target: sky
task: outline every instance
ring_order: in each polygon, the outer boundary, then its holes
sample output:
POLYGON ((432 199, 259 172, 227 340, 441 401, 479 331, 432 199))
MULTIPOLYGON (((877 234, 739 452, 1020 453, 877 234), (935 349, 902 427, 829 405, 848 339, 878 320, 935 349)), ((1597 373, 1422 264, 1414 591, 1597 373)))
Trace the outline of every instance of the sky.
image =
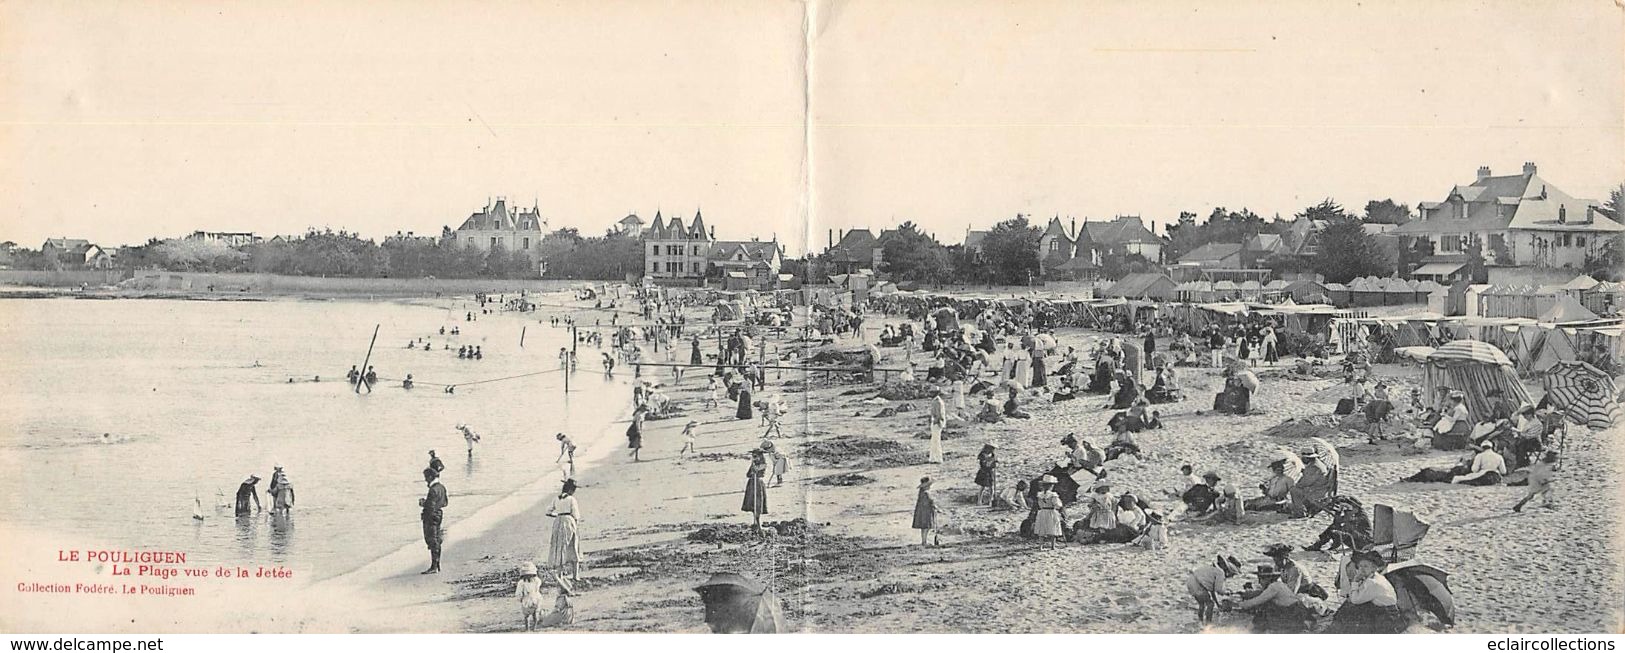
POLYGON ((313 227, 345 228, 376 239, 399 231, 438 233, 500 195, 526 207, 536 202, 551 225, 598 233, 628 213, 703 214, 722 239, 779 238, 792 255, 826 246, 829 230, 888 227, 910 219, 947 242, 1016 214, 1082 220, 1132 213, 1162 226, 1187 210, 1205 216, 1216 206, 1287 216, 1328 196, 1356 210, 1368 200, 1437 201, 1482 165, 1510 175, 1532 160, 1546 179, 1575 195, 1600 199, 1625 178, 1625 13, 1606 0, 1551 2, 1180 2, 892 1, 804 3, 778 0, 435 3, 428 0, 258 3, 12 1, 0 4, 0 236, 32 247, 54 235, 121 245, 203 229, 291 235, 313 227))

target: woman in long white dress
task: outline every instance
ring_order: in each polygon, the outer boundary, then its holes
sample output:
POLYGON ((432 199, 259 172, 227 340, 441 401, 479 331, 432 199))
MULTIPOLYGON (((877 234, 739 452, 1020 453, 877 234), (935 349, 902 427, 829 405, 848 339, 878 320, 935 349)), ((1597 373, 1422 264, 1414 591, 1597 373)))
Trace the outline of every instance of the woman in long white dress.
POLYGON ((937 396, 932 400, 929 421, 930 442, 928 453, 928 462, 935 464, 940 464, 944 462, 944 455, 942 441, 942 436, 946 418, 946 408, 941 396, 937 396))
POLYGON ((548 563, 562 576, 566 575, 573 580, 579 580, 580 564, 582 560, 578 522, 580 515, 579 503, 573 495, 577 486, 573 479, 566 479, 560 493, 547 514, 555 519, 550 541, 548 563))

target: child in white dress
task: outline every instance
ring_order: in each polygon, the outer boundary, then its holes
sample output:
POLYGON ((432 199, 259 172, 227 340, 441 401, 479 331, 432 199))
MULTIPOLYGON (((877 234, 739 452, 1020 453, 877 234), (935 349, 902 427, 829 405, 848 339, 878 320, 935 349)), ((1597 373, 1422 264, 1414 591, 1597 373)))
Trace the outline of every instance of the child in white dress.
POLYGON ((525 562, 520 567, 520 577, 516 584, 515 595, 519 601, 526 631, 533 630, 542 620, 542 612, 541 583, 535 563, 525 562))

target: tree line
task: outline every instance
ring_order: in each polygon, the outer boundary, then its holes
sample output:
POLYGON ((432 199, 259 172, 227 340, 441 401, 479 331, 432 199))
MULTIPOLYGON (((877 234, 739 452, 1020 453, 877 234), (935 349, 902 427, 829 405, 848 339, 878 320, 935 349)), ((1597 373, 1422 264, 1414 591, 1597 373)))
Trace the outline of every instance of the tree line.
MULTIPOLYGON (((114 264, 120 268, 215 272, 245 272, 339 277, 534 278, 612 280, 643 274, 644 242, 611 229, 602 236, 585 236, 572 227, 546 233, 533 257, 498 246, 485 250, 458 244, 448 226, 438 238, 386 238, 380 243, 346 231, 312 230, 303 235, 234 248, 217 241, 158 239, 120 250, 114 264)), ((1301 243, 1288 243, 1290 251, 1246 263, 1273 270, 1277 277, 1289 272, 1312 272, 1338 284, 1362 276, 1388 277, 1411 269, 1435 252, 1424 241, 1414 248, 1399 247, 1393 239, 1378 239, 1366 225, 1401 225, 1415 218, 1410 207, 1387 199, 1368 202, 1362 214, 1352 213, 1330 198, 1295 213, 1292 220, 1262 217, 1248 209, 1214 208, 1204 221, 1192 212, 1182 212, 1161 238, 1165 261, 1172 262, 1208 243, 1246 243, 1258 235, 1276 235, 1286 240, 1306 237, 1301 225, 1318 222, 1324 226, 1312 234, 1319 241, 1315 257, 1292 254, 1301 243)), ((882 235, 878 245, 883 251, 881 271, 899 283, 926 285, 955 284, 1021 285, 1057 275, 1055 268, 1064 260, 1042 258, 1039 246, 1042 230, 1022 215, 995 224, 976 247, 945 245, 910 221, 882 235)), ((1625 266, 1625 232, 1609 236, 1606 245, 1587 260, 1582 271, 1602 280, 1620 280, 1625 266)), ((1130 273, 1156 270, 1160 262, 1133 255, 1105 253, 1096 272, 1101 278, 1116 279, 1130 273)), ((836 269, 827 253, 787 262, 783 271, 813 281, 824 279, 836 269)), ((37 250, 11 248, 11 266, 20 269, 62 269, 74 266, 71 261, 50 261, 37 250)), ((1481 283, 1487 276, 1483 246, 1475 242, 1464 247, 1468 276, 1481 283)), ((1625 185, 1613 188, 1601 212, 1620 221, 1625 185)))
MULTIPOLYGON (((641 241, 613 232, 601 237, 582 236, 575 228, 561 229, 547 234, 540 243, 535 258, 497 245, 485 250, 457 242, 449 228, 444 228, 441 237, 390 237, 378 242, 348 231, 314 230, 293 238, 280 238, 235 248, 219 241, 184 239, 151 239, 142 245, 120 248, 113 264, 122 269, 156 269, 181 272, 234 272, 326 277, 467 278, 532 279, 540 277, 566 279, 622 279, 627 272, 641 272, 643 265, 641 241)), ((76 268, 74 260, 52 260, 38 250, 13 248, 12 268, 47 270, 76 268)))

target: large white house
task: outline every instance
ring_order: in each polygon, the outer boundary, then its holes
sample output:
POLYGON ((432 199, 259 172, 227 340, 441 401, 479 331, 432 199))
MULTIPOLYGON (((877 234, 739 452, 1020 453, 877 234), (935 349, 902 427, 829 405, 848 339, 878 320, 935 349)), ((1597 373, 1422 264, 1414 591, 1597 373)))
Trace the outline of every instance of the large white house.
POLYGON ((1476 182, 1451 188, 1443 201, 1420 203, 1420 218, 1389 232, 1401 238, 1403 247, 1411 248, 1424 241, 1432 244, 1435 258, 1409 273, 1413 276, 1448 278, 1465 264, 1466 253, 1477 243, 1487 267, 1560 268, 1583 268, 1588 258, 1601 252, 1610 236, 1625 230, 1623 226, 1597 210, 1598 201, 1573 197, 1540 177, 1534 163, 1525 163, 1520 174, 1495 176, 1487 166, 1478 168, 1476 182))
POLYGON ((528 210, 508 208, 505 198, 500 197, 480 211, 471 214, 451 236, 458 246, 471 247, 487 252, 495 248, 522 253, 534 264, 540 265, 540 244, 548 229, 548 222, 540 216, 538 206, 528 210))

